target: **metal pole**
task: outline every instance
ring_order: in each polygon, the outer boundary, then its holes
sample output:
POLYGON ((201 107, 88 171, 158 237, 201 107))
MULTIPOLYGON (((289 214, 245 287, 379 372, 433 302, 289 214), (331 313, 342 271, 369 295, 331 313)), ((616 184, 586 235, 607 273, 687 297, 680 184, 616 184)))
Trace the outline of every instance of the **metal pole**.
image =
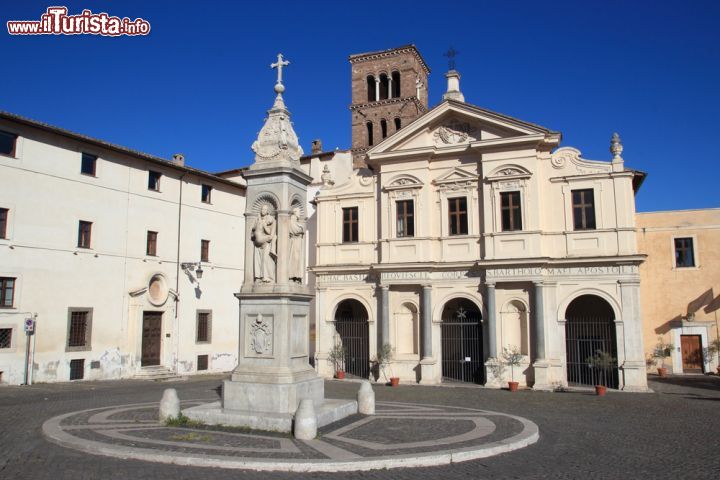
POLYGON ((30 344, 30 336, 29 332, 26 332, 26 344, 25 359, 24 380, 23 385, 28 385, 28 372, 29 374, 28 367, 29 362, 30 344))

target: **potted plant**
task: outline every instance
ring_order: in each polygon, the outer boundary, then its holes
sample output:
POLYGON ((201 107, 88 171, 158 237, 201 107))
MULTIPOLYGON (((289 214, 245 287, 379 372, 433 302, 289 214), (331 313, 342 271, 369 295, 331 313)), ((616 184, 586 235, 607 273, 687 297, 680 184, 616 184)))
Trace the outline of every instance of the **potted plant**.
POLYGON ((661 364, 658 368, 658 372, 659 376, 663 377, 667 375, 667 369, 665 366, 665 359, 670 357, 674 348, 673 344, 664 342, 662 337, 658 337, 658 342, 653 350, 652 357, 657 360, 660 360, 661 364))
POLYGON ((384 344, 378 351, 375 358, 375 361, 379 367, 387 383, 388 379, 390 384, 393 388, 399 385, 399 377, 394 377, 391 362, 393 355, 393 349, 390 344, 384 344), (386 367, 390 369, 390 375, 389 380, 386 371, 386 367))
POLYGON ((595 386, 596 395, 601 396, 605 396, 607 389, 607 371, 613 368, 617 360, 608 353, 597 349, 594 355, 586 359, 586 361, 592 370, 595 386))
POLYGON ((511 381, 508 382, 509 390, 512 392, 516 392, 518 389, 519 382, 514 381, 514 368, 521 365, 521 361, 523 360, 523 356, 518 347, 514 346, 508 346, 503 349, 502 358, 504 363, 510 366, 511 370, 511 381))
POLYGON ((717 360, 718 360, 716 369, 719 376, 720 374, 720 337, 709 342, 709 346, 707 348, 707 362, 710 362, 712 359, 712 357, 717 355, 717 360))
POLYGON ((346 350, 344 346, 340 343, 336 343, 333 347, 328 353, 328 360, 333 366, 335 373, 336 379, 345 379, 344 363, 346 354, 346 350))

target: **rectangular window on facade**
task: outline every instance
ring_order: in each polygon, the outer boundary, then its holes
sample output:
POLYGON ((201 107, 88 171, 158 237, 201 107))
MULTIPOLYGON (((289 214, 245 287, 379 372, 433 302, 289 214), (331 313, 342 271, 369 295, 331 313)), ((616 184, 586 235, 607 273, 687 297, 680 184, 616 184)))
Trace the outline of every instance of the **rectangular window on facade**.
POLYGON ((574 230, 592 230, 596 228, 595 214, 594 193, 593 189, 583 189, 581 190, 572 190, 572 203, 574 230))
POLYGON ((198 355, 197 358, 197 370, 200 371, 204 371, 208 370, 208 363, 209 363, 207 354, 203 355, 198 355))
POLYGON ((147 231, 146 252, 147 256, 157 256, 157 237, 158 233, 153 231, 147 231))
POLYGON ((358 242, 358 207, 342 208, 343 216, 343 242, 346 243, 358 242))
POLYGON ((82 380, 84 377, 84 359, 72 359, 70 362, 70 373, 69 380, 82 380))
POLYGON ((201 187, 201 201, 204 203, 211 203, 211 199, 212 187, 208 185, 203 184, 201 187))
POLYGON ((16 148, 17 135, 8 132, 0 131, 0 155, 14 157, 16 148))
POLYGON ((502 231, 513 231, 522 230, 522 221, 520 201, 520 192, 500 192, 501 200, 502 231))
POLYGON ((209 262, 209 253, 210 241, 208 240, 201 240, 201 251, 200 260, 203 262, 209 262))
POLYGON ((68 315, 68 330, 67 351, 75 351, 90 350, 90 338, 92 314, 92 309, 70 308, 68 315))
POLYGON ((0 349, 10 349, 12 345, 12 334, 13 328, 0 328, 0 349))
POLYGON ((449 229, 449 235, 464 235, 468 234, 467 197, 459 197, 457 198, 452 198, 448 199, 449 229))
POLYGON ((396 225, 397 237, 414 237, 414 204, 413 200, 396 201, 396 225))
POLYGON ((148 190, 159 191, 160 189, 160 183, 161 173, 154 171, 150 170, 148 173, 148 190))
POLYGON ((675 260, 675 266, 679 268, 688 267, 696 267, 694 249, 693 238, 674 238, 675 260))
POLYGON ((0 239, 7 239, 7 227, 9 214, 9 210, 5 208, 0 208, 0 239))
POLYGON ((11 308, 13 307, 16 279, 11 277, 0 277, 0 308, 11 308))
POLYGON ((91 238, 92 222, 84 221, 80 220, 78 228, 78 241, 77 246, 80 248, 91 248, 91 238))
POLYGON ((97 156, 85 153, 82 153, 81 168, 81 173, 86 175, 95 176, 96 172, 96 164, 97 156))
POLYGON ((207 311, 201 311, 197 313, 196 343, 209 343, 211 338, 211 312, 207 311))

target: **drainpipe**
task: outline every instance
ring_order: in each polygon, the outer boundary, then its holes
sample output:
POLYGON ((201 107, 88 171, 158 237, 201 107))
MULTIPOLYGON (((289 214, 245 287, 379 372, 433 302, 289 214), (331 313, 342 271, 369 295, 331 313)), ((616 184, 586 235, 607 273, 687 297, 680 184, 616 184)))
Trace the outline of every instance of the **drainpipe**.
POLYGON ((178 374, 179 368, 179 352, 180 348, 179 339, 179 320, 178 316, 179 304, 180 261, 181 222, 182 208, 183 181, 187 173, 183 173, 180 178, 177 227, 177 246, 176 250, 177 254, 176 259, 176 280, 175 315, 175 320, 174 331, 176 350, 175 364, 174 366, 176 375, 178 374))

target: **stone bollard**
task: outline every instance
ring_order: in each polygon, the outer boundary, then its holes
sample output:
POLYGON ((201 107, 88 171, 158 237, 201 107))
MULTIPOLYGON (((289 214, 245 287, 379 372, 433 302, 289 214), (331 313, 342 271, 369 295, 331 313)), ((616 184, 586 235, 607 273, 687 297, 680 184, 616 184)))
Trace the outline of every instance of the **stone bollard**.
POLYGON ((314 439, 317 435, 317 418, 315 414, 314 407, 312 399, 302 399, 295 413, 294 422, 294 434, 295 438, 303 440, 309 440, 314 439))
POLYGON ((361 386, 358 392, 357 398, 358 404, 358 413, 366 415, 375 415, 375 395, 371 385, 369 381, 362 381, 361 386))
POLYGON ((176 390, 172 388, 165 389, 160 403, 159 412, 159 417, 161 422, 166 422, 167 420, 179 418, 180 413, 180 402, 176 390))

